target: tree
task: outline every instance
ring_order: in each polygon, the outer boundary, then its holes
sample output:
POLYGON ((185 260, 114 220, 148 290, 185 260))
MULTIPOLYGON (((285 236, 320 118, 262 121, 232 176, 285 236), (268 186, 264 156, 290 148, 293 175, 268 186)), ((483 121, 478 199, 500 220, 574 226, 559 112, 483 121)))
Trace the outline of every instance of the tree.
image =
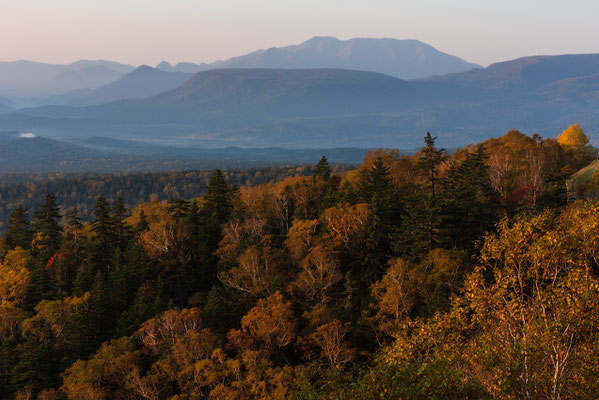
POLYGON ((574 170, 582 168, 591 162, 595 157, 595 150, 589 143, 589 138, 583 131, 579 124, 575 123, 562 132, 557 138, 559 143, 565 149, 566 156, 574 170))
POLYGON ((123 396, 131 373, 137 369, 139 355, 132 340, 127 336, 104 344, 92 358, 86 361, 80 360, 74 363, 64 374, 64 382, 62 389, 70 400, 82 400, 112 398, 130 398, 123 396))
POLYGON ((572 176, 572 171, 561 159, 555 158, 544 177, 545 190, 540 197, 540 204, 547 207, 554 207, 556 208, 564 206, 568 204, 568 182, 572 176))
POLYGON ((266 247, 250 246, 238 257, 235 265, 227 271, 221 272, 218 276, 221 281, 226 285, 256 297, 268 294, 270 288, 278 268, 277 261, 266 247))
POLYGON ((372 168, 364 170, 361 174, 358 184, 360 194, 364 202, 368 203, 372 211, 385 225, 396 225, 401 218, 402 211, 400 198, 390 177, 389 171, 381 158, 377 158, 374 162, 372 168))
POLYGON ((241 320, 242 332, 234 330, 229 333, 228 337, 237 347, 242 349, 246 346, 244 342, 250 341, 249 346, 254 347, 265 355, 276 353, 283 355, 282 349, 291 344, 297 335, 296 329, 297 325, 291 302, 285 301, 281 293, 277 291, 272 295, 265 299, 259 300, 257 305, 248 312, 241 320))
POLYGON ((315 245, 300 263, 300 271, 296 278, 292 283, 293 289, 309 304, 316 302, 322 304, 328 302, 332 297, 332 289, 342 280, 343 276, 340 271, 338 259, 330 247, 323 245, 315 245))
POLYGON ((471 247, 476 239, 481 237, 483 233, 491 229, 497 218, 498 203, 496 193, 492 188, 488 172, 488 167, 484 162, 487 157, 485 146, 481 145, 473 152, 468 152, 465 158, 460 164, 452 166, 447 172, 443 180, 440 192, 442 205, 443 225, 444 234, 449 241, 447 245, 462 249, 471 247))
POLYGON ((324 155, 319 161, 315 166, 311 174, 315 177, 320 177, 326 180, 327 180, 331 177, 331 173, 332 171, 327 159, 324 155))
POLYGON ((78 236, 79 232, 83 227, 82 220, 78 207, 74 207, 68 214, 67 219, 67 225, 66 223, 67 232, 73 234, 74 236, 78 236))
POLYGON ((424 172, 427 178, 427 184, 430 190, 430 197, 434 199, 438 170, 437 172, 438 167, 447 157, 445 154, 445 149, 437 149, 435 146, 435 141, 438 137, 432 137, 429 131, 424 138, 426 146, 421 149, 417 164, 418 168, 424 172))
POLYGON ((9 250, 18 246, 24 249, 28 249, 31 243, 32 236, 29 224, 28 212, 21 204, 11 212, 8 222, 7 231, 5 236, 5 240, 9 250))
POLYGON ((95 234, 93 242, 93 248, 92 255, 96 268, 104 273, 110 269, 109 267, 113 252, 113 247, 115 239, 114 228, 113 221, 110 214, 111 210, 103 196, 99 196, 96 202, 94 212, 94 219, 92 222, 92 230, 95 234))
POLYGON ((206 189, 206 194, 204 198, 204 204, 202 208, 202 211, 204 223, 206 223, 213 227, 219 227, 228 220, 231 214, 233 206, 232 196, 227 183, 221 170, 216 170, 208 182, 206 189))
POLYGON ((124 204, 121 196, 118 196, 112 207, 111 219, 111 223, 114 234, 115 243, 115 247, 119 249, 123 254, 125 251, 131 234, 131 230, 126 221, 128 211, 124 204))
POLYGON ((44 202, 41 206, 40 210, 34 214, 32 225, 35 236, 34 240, 36 249, 40 254, 43 261, 46 261, 56 253, 59 248, 62 230, 59 225, 58 222, 60 216, 59 209, 56 202, 56 198, 52 194, 47 194, 44 202))
POLYGON ((140 210, 139 217, 139 219, 136 225, 135 224, 135 229, 137 233, 142 233, 150 228, 149 227, 149 226, 146 215, 144 211, 145 210, 140 210))
POLYGON ((30 273, 26 265, 29 259, 29 255, 27 251, 18 247, 9 251, 4 260, 0 265, 0 306, 17 307, 24 301, 30 279, 30 273))

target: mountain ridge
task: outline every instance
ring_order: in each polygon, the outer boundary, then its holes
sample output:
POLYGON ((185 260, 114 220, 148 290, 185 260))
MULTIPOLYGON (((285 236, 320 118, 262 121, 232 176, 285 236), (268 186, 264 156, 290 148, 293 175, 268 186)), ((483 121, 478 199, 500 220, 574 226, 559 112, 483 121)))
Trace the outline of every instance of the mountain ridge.
POLYGON ((522 58, 492 65, 484 69, 424 79, 407 81, 372 72, 334 69, 222 69, 199 72, 178 88, 142 99, 121 101, 86 107, 45 107, 21 110, 0 116, 0 123, 8 128, 28 130, 39 129, 43 135, 80 137, 83 130, 88 135, 189 142, 198 145, 216 146, 359 147, 389 147, 410 148, 419 147, 423 132, 430 131, 440 137, 440 145, 454 147, 500 135, 514 128, 527 132, 553 136, 574 122, 580 122, 594 142, 599 139, 599 117, 595 111, 599 106, 599 54, 522 58))
POLYGON ((480 67, 480 65, 467 62, 458 57, 439 51, 432 46, 420 41, 412 39, 401 40, 390 38, 357 38, 342 40, 332 37, 321 37, 317 36, 299 44, 257 50, 243 55, 208 63, 197 64, 189 63, 180 63, 174 66, 164 60, 155 67, 166 71, 183 70, 190 72, 199 72, 210 69, 235 68, 283 68, 287 69, 310 68, 328 68, 358 70, 382 73, 402 79, 412 79, 463 71, 480 67))
POLYGON ((83 106, 96 105, 121 100, 128 99, 143 98, 173 89, 179 86, 191 78, 192 74, 180 72, 168 72, 159 70, 146 65, 142 65, 114 81, 91 90, 83 91, 73 91, 46 100, 49 104, 83 106))

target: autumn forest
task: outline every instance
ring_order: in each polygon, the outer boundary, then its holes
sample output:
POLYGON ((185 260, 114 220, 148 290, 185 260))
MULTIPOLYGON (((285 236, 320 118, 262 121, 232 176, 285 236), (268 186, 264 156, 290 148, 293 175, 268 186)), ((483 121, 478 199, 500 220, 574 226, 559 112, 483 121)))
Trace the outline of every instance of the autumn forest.
POLYGON ((426 134, 420 151, 406 156, 393 149, 370 150, 359 167, 330 165, 325 156, 312 166, 246 172, 206 171, 118 178, 94 192, 85 176, 33 190, 35 185, 2 185, 5 220, 0 247, 0 398, 51 400, 344 399, 592 399, 599 393, 599 231, 599 161, 581 126, 574 124, 552 139, 516 131, 450 152, 437 146, 435 134, 426 134), (78 185, 86 185, 87 198, 67 197, 78 185))

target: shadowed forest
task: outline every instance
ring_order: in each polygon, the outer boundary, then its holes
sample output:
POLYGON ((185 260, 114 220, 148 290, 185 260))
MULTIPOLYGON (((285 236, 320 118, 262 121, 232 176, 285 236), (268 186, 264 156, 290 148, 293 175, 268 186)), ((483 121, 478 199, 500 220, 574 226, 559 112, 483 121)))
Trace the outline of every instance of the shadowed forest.
POLYGON ((599 206, 594 200, 599 190, 596 155, 580 125, 573 125, 554 138, 530 137, 514 130, 501 137, 462 148, 451 154, 435 145, 436 138, 427 133, 421 151, 405 156, 392 149, 369 151, 361 165, 353 169, 331 166, 324 157, 312 167, 278 169, 265 173, 201 172, 136 175, 90 192, 91 179, 77 178, 84 188, 39 182, 0 186, 8 216, 0 251, 0 398, 52 400, 139 399, 157 400, 226 399, 592 399, 599 391, 599 206), (127 194, 140 183, 161 181, 171 184, 148 184, 140 197, 127 194), (88 193, 86 199, 78 197, 78 190, 88 193))

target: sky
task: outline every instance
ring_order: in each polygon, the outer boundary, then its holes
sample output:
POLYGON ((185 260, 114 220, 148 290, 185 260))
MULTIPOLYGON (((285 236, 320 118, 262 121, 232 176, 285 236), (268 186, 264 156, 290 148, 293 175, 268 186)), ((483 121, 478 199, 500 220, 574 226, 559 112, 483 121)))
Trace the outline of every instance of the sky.
POLYGON ((491 63, 530 55, 576 53, 599 53, 599 2, 595 0, 365 0, 305 0, 299 1, 271 0, 0 0, 0 61, 12 61, 22 59, 55 63, 67 63, 82 59, 106 59, 137 65, 154 65, 164 60, 174 63, 181 61, 200 63, 224 59, 259 49, 300 43, 314 36, 333 36, 343 39, 358 37, 387 37, 399 39, 417 39, 432 45, 439 50, 485 66, 491 63))

